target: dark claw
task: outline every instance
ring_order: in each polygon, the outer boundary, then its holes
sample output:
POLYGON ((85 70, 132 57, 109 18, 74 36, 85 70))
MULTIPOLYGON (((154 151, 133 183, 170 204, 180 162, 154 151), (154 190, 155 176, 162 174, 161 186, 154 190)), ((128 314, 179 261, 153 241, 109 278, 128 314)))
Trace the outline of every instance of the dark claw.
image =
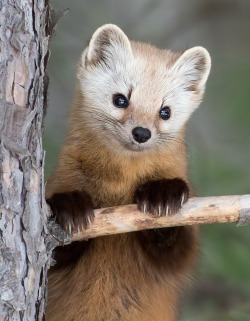
POLYGON ((189 189, 187 183, 183 180, 179 178, 173 179, 165 179, 147 182, 141 185, 137 190, 135 194, 135 199, 138 205, 139 210, 143 212, 148 212, 154 215, 161 216, 173 215, 177 213, 183 204, 188 200, 189 194, 189 189))
POLYGON ((81 231, 87 228, 90 222, 93 221, 94 216, 93 205, 91 197, 88 193, 84 192, 74 191, 73 192, 63 193, 58 193, 54 194, 51 198, 47 199, 47 203, 48 203, 57 222, 62 228, 71 233, 74 232, 81 231))

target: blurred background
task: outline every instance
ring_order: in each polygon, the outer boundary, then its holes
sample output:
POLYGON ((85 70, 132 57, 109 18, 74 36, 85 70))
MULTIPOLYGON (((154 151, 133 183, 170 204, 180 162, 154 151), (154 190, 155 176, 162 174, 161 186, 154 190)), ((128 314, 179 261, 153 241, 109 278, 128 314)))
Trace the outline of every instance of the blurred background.
MULTIPOLYGON (((77 0, 73 1, 59 0, 50 0, 55 10, 63 10, 69 7, 69 12, 59 20, 54 37, 51 42, 51 57, 49 63, 50 86, 49 91, 49 105, 45 123, 44 141, 46 152, 46 177, 50 174, 55 166, 58 153, 64 137, 68 113, 74 91, 76 62, 95 29, 106 23, 114 23, 120 26, 131 39, 149 42, 160 47, 181 50, 198 45, 206 47, 211 54, 213 64, 204 101, 189 123, 188 139, 191 181, 199 196, 241 194, 250 193, 250 0, 157 0, 129 0, 125 1, 109 0, 77 0)), ((250 226, 238 228, 233 223, 202 226, 201 253, 199 263, 195 273, 193 289, 185 298, 185 303, 182 307, 182 321, 250 321, 250 226)))

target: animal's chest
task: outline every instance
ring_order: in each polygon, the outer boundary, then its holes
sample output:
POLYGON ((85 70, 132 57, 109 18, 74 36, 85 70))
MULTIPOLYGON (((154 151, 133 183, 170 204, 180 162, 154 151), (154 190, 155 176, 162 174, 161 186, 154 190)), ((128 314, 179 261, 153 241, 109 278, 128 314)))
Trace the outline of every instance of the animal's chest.
POLYGON ((134 202, 134 194, 136 187, 136 182, 125 182, 121 181, 119 182, 114 182, 106 183, 101 184, 103 185, 101 190, 99 194, 92 195, 93 198, 96 198, 97 201, 99 206, 102 207, 116 206, 120 205, 127 204, 134 202))
POLYGON ((103 173, 102 177, 97 179, 94 177, 87 182, 85 188, 89 193, 92 197, 96 206, 99 207, 106 207, 127 204, 134 202, 134 194, 136 189, 144 177, 132 173, 128 173, 124 175, 119 173, 115 176, 109 177, 103 173))
MULTIPOLYGON (((136 241, 135 234, 127 234, 125 235, 109 236, 94 240, 89 252, 78 261, 73 271, 54 277, 56 284, 63 283, 60 287, 63 291, 52 300, 54 305, 51 310, 55 309, 61 311, 61 317, 64 316, 64 320, 89 321, 103 320, 108 321, 114 321, 119 320, 128 321, 158 321, 173 320, 168 309, 167 300, 173 300, 172 289, 163 285, 165 277, 161 275, 157 269, 151 267, 136 241), (74 305, 69 303, 74 301, 74 305)), ((47 320, 59 321, 52 317, 47 320)), ((50 291, 48 296, 54 296, 50 291)))

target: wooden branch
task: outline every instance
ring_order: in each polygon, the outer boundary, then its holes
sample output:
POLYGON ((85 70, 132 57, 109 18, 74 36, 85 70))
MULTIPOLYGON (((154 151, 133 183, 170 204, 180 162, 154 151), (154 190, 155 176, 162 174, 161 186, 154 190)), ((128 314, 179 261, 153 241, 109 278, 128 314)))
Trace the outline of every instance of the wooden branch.
POLYGON ((143 213, 138 210, 136 205, 127 205, 95 210, 95 220, 90 224, 89 228, 82 232, 73 234, 71 241, 79 241, 106 235, 123 233, 141 230, 167 227, 198 224, 218 223, 231 222, 238 222, 240 226, 250 223, 250 195, 241 195, 239 196, 227 196, 207 197, 191 198, 176 215, 164 217, 153 217, 152 215, 143 213))

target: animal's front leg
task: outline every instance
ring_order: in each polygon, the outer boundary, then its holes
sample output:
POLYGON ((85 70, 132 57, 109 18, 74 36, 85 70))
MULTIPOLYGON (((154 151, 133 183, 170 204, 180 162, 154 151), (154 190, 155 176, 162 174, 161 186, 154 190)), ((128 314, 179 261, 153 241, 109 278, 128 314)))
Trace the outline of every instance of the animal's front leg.
POLYGON ((182 205, 188 200, 189 194, 189 188, 186 182, 178 177, 174 179, 166 179, 151 181, 145 183, 139 186, 135 194, 135 198, 139 208, 142 212, 149 213, 160 216, 165 216, 172 215, 176 214, 182 205))
MULTIPOLYGON (((196 243, 196 232, 194 227, 172 227, 170 228, 162 228, 142 231, 137 233, 140 244, 149 257, 158 267, 162 265, 165 267, 167 266, 173 269, 184 267, 188 259, 192 257, 197 248, 196 243)), ((189 188, 186 182, 178 177, 174 179, 166 179, 151 181, 145 183, 139 186, 135 194, 135 199, 138 205, 138 208, 143 212, 159 216, 166 216, 175 215, 184 203, 188 200, 189 194, 189 188)))
POLYGON ((61 193, 56 193, 46 200, 48 204, 49 204, 56 222, 58 224, 67 231, 71 233, 83 230, 88 227, 89 223, 93 220, 94 216, 93 203, 91 197, 87 192, 81 191, 71 191, 73 192, 61 193))
MULTIPOLYGON (((83 230, 88 227, 89 223, 93 220, 94 216, 93 203, 90 195, 83 191, 71 191, 73 192, 61 193, 56 193, 50 197, 47 201, 52 211, 55 222, 61 226, 62 228, 71 233, 83 230)), ((89 249, 90 241, 83 241, 81 242, 74 242, 71 244, 64 246, 57 247, 54 251, 54 256, 56 263, 56 268, 59 267, 75 263, 78 259, 81 256, 89 249)))

